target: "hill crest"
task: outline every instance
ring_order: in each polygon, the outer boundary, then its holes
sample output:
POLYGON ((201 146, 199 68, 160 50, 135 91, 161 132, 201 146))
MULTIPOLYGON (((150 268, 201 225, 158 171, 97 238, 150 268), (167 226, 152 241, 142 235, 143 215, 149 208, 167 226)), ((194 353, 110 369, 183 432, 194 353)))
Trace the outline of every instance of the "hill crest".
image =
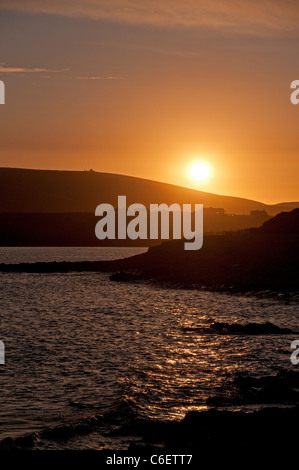
POLYGON ((127 195, 127 204, 140 203, 147 206, 152 203, 164 203, 168 204, 175 203, 202 203, 205 207, 224 208, 227 213, 240 214, 249 214, 251 210, 266 210, 269 215, 275 215, 283 210, 290 210, 295 207, 299 207, 299 203, 285 203, 273 205, 267 205, 257 201, 236 197, 219 195, 161 182, 124 175, 87 171, 45 170, 10 168, 0 168, 0 212, 38 212, 42 213, 55 212, 94 212, 97 205, 104 202, 117 206, 117 195, 127 195))

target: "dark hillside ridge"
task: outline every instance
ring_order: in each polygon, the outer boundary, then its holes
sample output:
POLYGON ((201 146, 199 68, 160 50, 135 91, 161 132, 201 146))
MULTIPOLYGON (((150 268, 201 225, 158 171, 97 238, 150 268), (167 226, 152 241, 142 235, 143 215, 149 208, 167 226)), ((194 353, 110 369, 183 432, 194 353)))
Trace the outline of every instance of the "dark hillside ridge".
MULTIPOLYGON (((235 197, 223 196, 150 180, 128 176, 90 171, 69 171, 39 170, 8 168, 0 168, 0 212, 27 213, 37 212, 42 213, 52 212, 57 213, 81 212, 94 213, 96 206, 102 203, 109 203, 117 207, 117 195, 127 195, 127 205, 134 203, 141 203, 148 207, 149 204, 194 203, 204 204, 204 207, 223 208, 226 213, 237 214, 249 214, 253 210, 265 210, 271 217, 282 210, 278 205, 268 205, 252 200, 235 197)), ((299 207, 299 203, 290 203, 290 208, 299 207)))

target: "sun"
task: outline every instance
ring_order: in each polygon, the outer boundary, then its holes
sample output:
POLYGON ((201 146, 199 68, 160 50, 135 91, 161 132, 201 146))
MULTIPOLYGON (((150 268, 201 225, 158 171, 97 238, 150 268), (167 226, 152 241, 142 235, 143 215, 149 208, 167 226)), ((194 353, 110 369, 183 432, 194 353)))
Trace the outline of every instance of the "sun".
POLYGON ((202 161, 198 161, 191 164, 190 169, 190 176, 195 180, 200 181, 204 181, 208 179, 210 177, 211 173, 211 169, 209 165, 205 162, 202 161))

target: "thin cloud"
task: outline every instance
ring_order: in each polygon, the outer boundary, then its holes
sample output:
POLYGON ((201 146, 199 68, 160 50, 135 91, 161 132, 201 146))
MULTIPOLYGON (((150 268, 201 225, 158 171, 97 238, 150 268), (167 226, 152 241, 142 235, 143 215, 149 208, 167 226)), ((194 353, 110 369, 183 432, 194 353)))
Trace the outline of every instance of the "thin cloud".
POLYGON ((54 73, 64 71, 67 69, 56 70, 54 70, 43 68, 31 68, 19 67, 7 66, 4 64, 0 64, 0 73, 7 73, 11 74, 12 73, 45 73, 43 72, 50 73, 54 73))
POLYGON ((124 77, 112 76, 105 77, 97 76, 79 76, 78 79, 83 80, 122 80, 123 78, 124 77))
POLYGON ((167 27, 201 27, 241 34, 277 34, 281 33, 298 34, 299 14, 298 0, 208 0, 161 0, 53 0, 49 2, 41 0, 1 0, 0 8, 35 13, 55 14, 71 17, 83 17, 135 24, 144 24, 167 27))

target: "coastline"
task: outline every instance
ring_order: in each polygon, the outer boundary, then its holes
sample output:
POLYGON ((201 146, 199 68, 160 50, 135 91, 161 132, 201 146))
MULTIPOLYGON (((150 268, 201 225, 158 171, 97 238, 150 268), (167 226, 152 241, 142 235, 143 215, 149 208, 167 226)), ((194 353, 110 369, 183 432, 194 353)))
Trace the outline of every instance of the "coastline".
POLYGON ((183 453, 195 454, 199 452, 213 451, 216 445, 218 449, 222 448, 229 452, 234 452, 235 448, 246 450, 264 448, 270 449, 277 445, 281 449, 297 444, 297 437, 294 431, 299 418, 299 405, 290 405, 282 407, 271 406, 255 411, 232 411, 213 408, 202 411, 190 411, 181 420, 169 421, 152 420, 132 417, 123 423, 118 423, 108 414, 100 416, 94 416, 84 419, 77 423, 62 424, 54 428, 45 429, 40 432, 35 432, 13 438, 9 437, 0 441, 0 451, 14 451, 42 449, 49 450, 54 443, 58 449, 62 446, 67 448, 69 440, 79 436, 84 436, 88 442, 88 436, 94 433, 98 433, 98 451, 106 453, 123 451, 127 451, 135 454, 146 452, 150 453, 154 452, 174 454, 183 453), (101 433, 108 435, 112 438, 129 438, 131 442, 126 449, 106 448, 101 447, 101 433))
POLYGON ((149 248, 147 252, 127 258, 110 261, 80 261, 46 262, 11 264, 0 264, 0 272, 29 273, 105 272, 110 274, 109 279, 116 282, 150 282, 155 284, 178 288, 205 290, 209 291, 248 294, 281 298, 296 298, 299 294, 299 264, 298 235, 276 235, 254 232, 237 235, 229 235, 218 237, 209 236, 205 238, 203 248, 197 252, 185 252, 182 247, 183 241, 173 241, 149 248))

